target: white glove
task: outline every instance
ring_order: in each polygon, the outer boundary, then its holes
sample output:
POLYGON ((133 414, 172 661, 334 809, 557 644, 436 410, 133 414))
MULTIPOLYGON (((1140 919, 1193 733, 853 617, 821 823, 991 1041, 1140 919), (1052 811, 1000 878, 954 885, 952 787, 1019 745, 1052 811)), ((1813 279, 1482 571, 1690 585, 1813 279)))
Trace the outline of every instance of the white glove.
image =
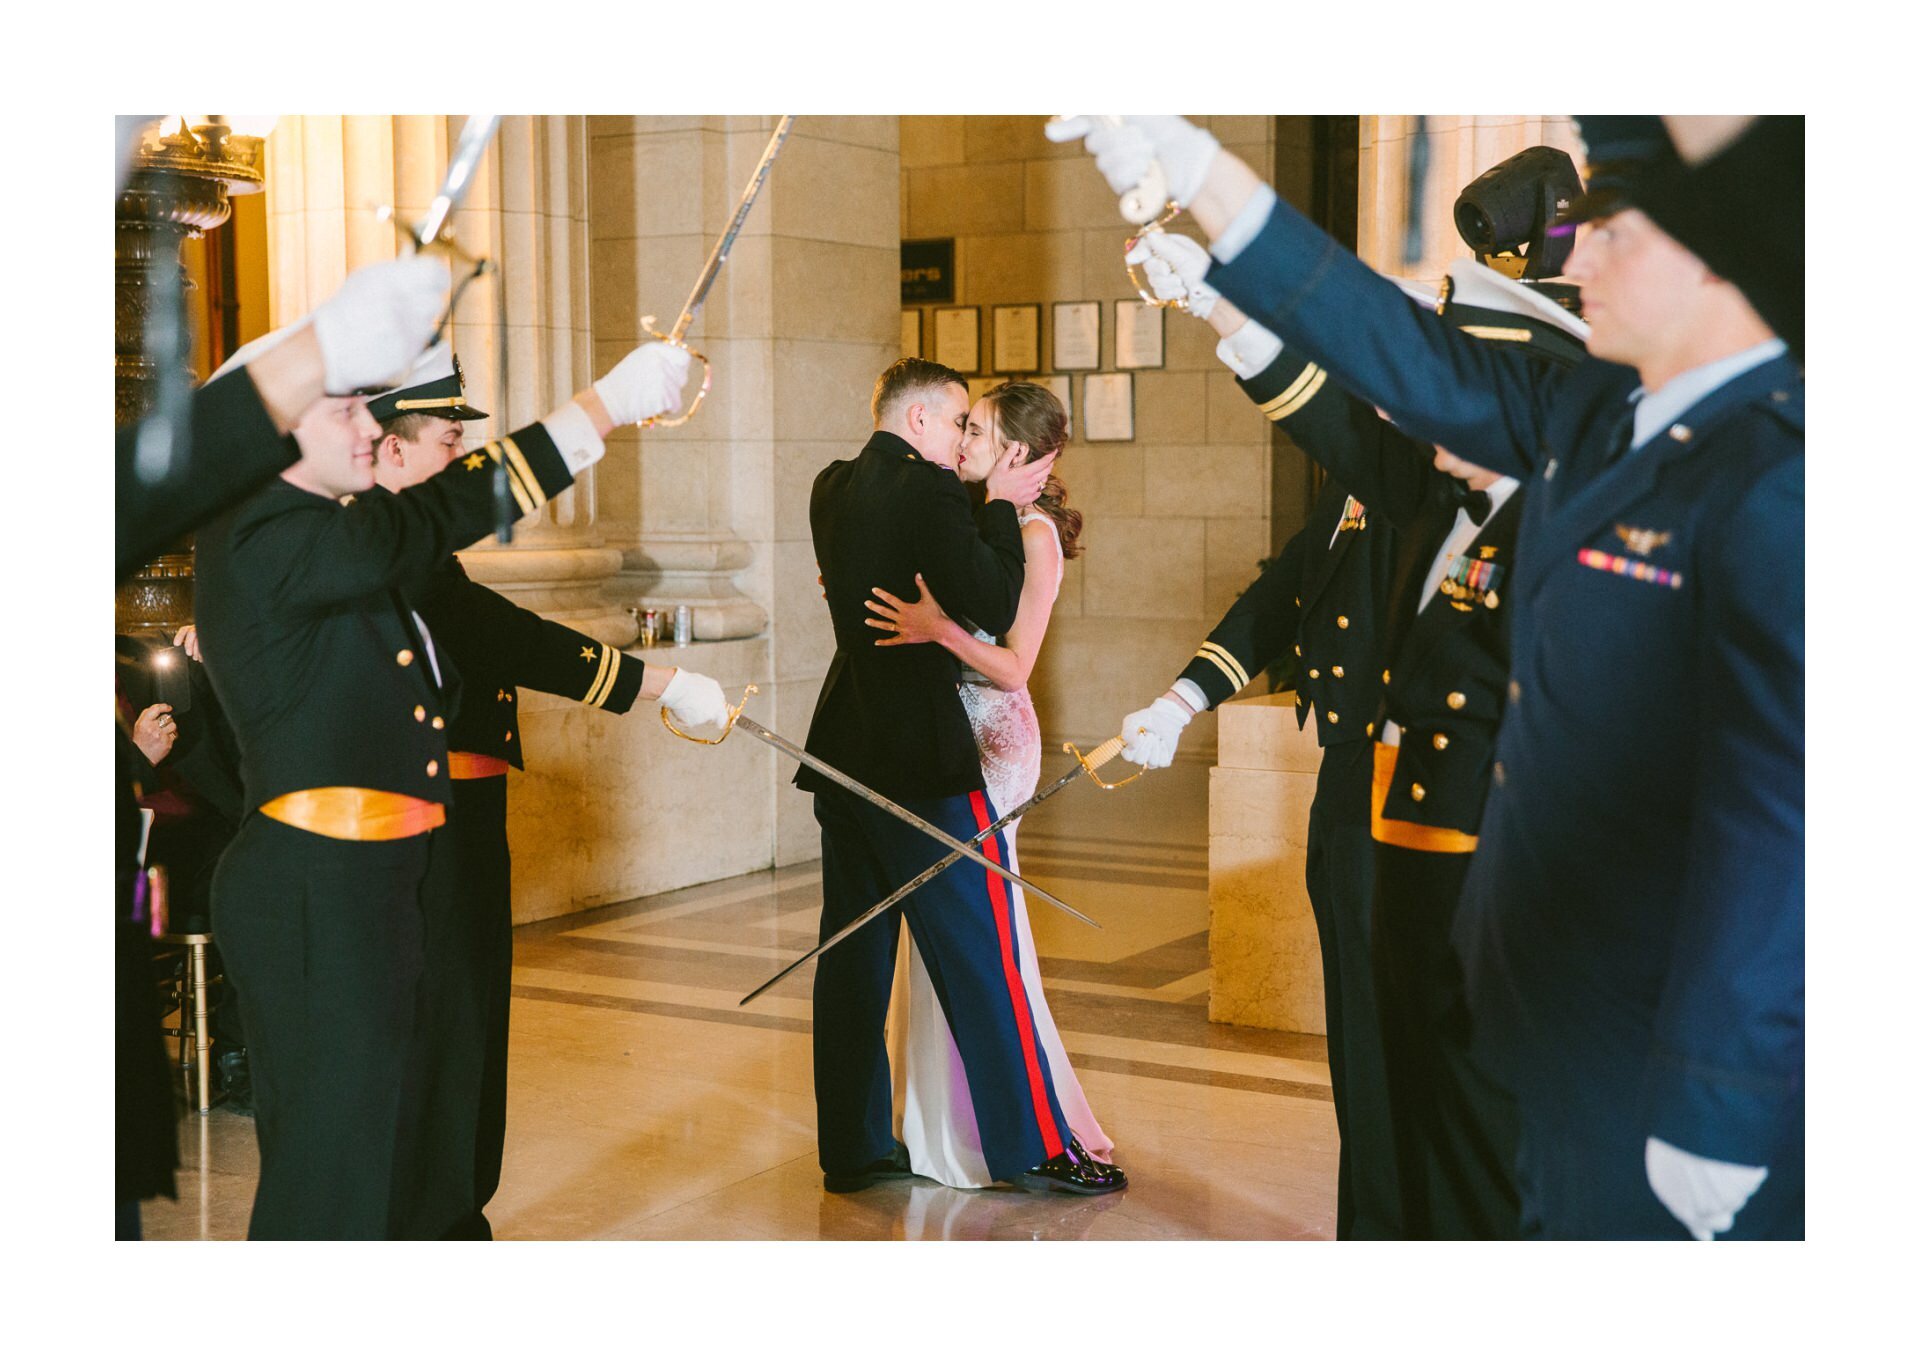
POLYGON ((1192 717, 1181 705, 1170 698, 1164 696, 1157 699, 1147 708, 1131 713, 1124 718, 1120 734, 1125 746, 1121 757, 1144 768, 1155 769, 1169 766, 1176 752, 1180 734, 1192 717))
POLYGON ((1647 1178, 1655 1196, 1699 1241, 1711 1241, 1714 1235, 1730 1230, 1738 1213, 1768 1176, 1769 1169, 1709 1159, 1684 1151, 1656 1137, 1648 1137, 1645 1156, 1647 1178))
POLYGON ((723 689, 714 679, 680 667, 662 692, 659 701, 683 727, 723 726, 729 718, 729 706, 723 689))
POLYGON ((1187 236, 1156 231, 1139 238, 1125 257, 1126 264, 1141 266, 1156 297, 1164 301, 1185 301, 1188 311, 1198 319, 1206 319, 1221 294, 1203 281, 1211 261, 1205 248, 1187 236))
POLYGON ((1157 160, 1166 178, 1168 195, 1176 202, 1189 205, 1200 190, 1219 147, 1216 137, 1175 115, 1126 115, 1115 125, 1106 125, 1090 114, 1052 120, 1045 129, 1050 141, 1061 142, 1084 138, 1087 151, 1095 156, 1096 164, 1116 194, 1124 194, 1142 184, 1152 163, 1157 160))
POLYGON ((641 345, 623 358, 613 369, 593 384, 616 428, 680 409, 681 393, 690 368, 691 355, 685 348, 657 341, 641 345))
POLYGON ((451 280, 447 264, 437 257, 414 255, 364 267, 350 273, 337 291, 312 312, 312 325, 322 353, 326 391, 341 394, 393 385, 401 380, 426 346, 445 307, 451 280))

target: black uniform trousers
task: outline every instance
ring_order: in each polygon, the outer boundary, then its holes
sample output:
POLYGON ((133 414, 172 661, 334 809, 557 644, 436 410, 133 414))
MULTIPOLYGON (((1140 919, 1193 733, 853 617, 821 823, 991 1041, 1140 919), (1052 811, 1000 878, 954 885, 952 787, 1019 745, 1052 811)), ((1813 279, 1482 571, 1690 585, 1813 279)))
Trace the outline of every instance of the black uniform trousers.
POLYGON ((1425 851, 1376 841, 1373 922, 1375 986, 1390 1095, 1406 1236, 1415 1239, 1511 1239, 1519 1237, 1520 1209, 1514 1169, 1519 1134, 1514 1098, 1469 1054, 1470 1026, 1463 971, 1449 935, 1472 854, 1425 851))
POLYGON ((441 829, 384 843, 342 841, 292 828, 256 812, 249 815, 217 868, 213 900, 214 924, 239 991, 248 1035, 261 1169, 249 1227, 249 1238, 314 1239, 389 1237, 401 1166, 412 1160, 418 1101, 412 1058, 428 938, 438 913, 431 883, 433 858, 447 849, 441 829))
POLYGON ((1373 845, 1370 831, 1371 741, 1353 740, 1324 747, 1309 821, 1306 882, 1319 936, 1324 981, 1329 1061, 1340 1141, 1336 1238, 1390 1239, 1404 1236, 1387 1079, 1376 1000, 1372 955, 1373 845))
POLYGON ((448 899, 447 925, 430 939, 416 1060, 423 1099, 418 1145, 422 1158, 407 1173, 413 1184, 399 1228, 403 1237, 490 1239, 493 1233, 483 1211, 500 1181, 505 1134, 508 1015, 512 960, 511 871, 506 822, 506 775, 453 781, 454 803, 445 833, 450 850, 436 858, 433 871, 444 878, 448 899))
MULTIPOLYGON (((1009 884, 973 862, 951 867, 819 959, 814 982, 814 1070, 821 1168, 829 1173, 854 1171, 891 1153, 893 1097, 884 1033, 902 914, 911 929, 962 1060, 988 1169, 996 1180, 1009 1181, 1063 1151, 1071 1132, 1057 1100, 1021 979, 1009 884)), ((815 792, 815 815, 822 829, 824 903, 819 934, 824 939, 947 853, 941 844, 864 800, 835 787, 815 792)), ((941 798, 908 798, 899 803, 964 842, 999 816, 984 791, 941 798)), ((1007 859, 1005 838, 997 833, 980 844, 981 853, 1003 864, 1007 859)))

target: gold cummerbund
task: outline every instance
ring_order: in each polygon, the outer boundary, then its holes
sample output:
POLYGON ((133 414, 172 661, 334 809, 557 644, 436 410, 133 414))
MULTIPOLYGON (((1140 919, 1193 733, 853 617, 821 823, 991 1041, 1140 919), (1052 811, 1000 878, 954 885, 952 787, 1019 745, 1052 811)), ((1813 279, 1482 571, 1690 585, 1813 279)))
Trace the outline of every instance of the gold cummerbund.
POLYGON ((445 824, 446 813, 443 805, 402 794, 359 787, 323 787, 288 793, 262 805, 259 812, 279 822, 326 837, 354 841, 388 841, 416 836, 445 824))
POLYGON ((1446 827, 1424 825, 1403 820, 1386 818, 1383 813, 1397 762, 1398 746, 1375 742, 1370 820, 1372 837, 1377 841, 1404 848, 1423 851, 1449 853, 1473 853, 1477 846, 1477 836, 1446 827))
POLYGON ((449 754, 451 780, 474 780, 505 775, 509 770, 510 764, 502 758, 482 754, 454 751, 449 754))

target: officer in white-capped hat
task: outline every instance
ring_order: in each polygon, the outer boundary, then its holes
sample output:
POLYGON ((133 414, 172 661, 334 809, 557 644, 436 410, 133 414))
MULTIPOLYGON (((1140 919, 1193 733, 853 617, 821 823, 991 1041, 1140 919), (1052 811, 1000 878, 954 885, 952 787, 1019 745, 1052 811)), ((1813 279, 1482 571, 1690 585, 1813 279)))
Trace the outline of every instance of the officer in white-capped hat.
MULTIPOLYGON (((424 1094, 416 1157, 396 1170, 395 1232, 403 1237, 490 1238, 484 1209, 499 1184, 504 1147, 512 954, 511 864, 507 830, 508 770, 525 768, 517 701, 521 687, 552 693, 613 714, 626 713, 640 697, 661 703, 683 724, 701 724, 726 703, 717 682, 689 670, 644 663, 615 646, 524 609, 470 578, 456 557, 447 554, 408 590, 409 600, 461 678, 461 698, 444 720, 452 798, 446 829, 451 850, 432 862, 446 883, 427 892, 447 913, 437 935, 430 927, 415 1063, 424 1094)), ((375 447, 375 487, 359 498, 369 505, 427 484, 466 456, 464 426, 488 415, 469 401, 458 359, 444 343, 422 356, 402 386, 370 400, 368 410, 381 424, 375 447)))
POLYGON ((637 348, 598 381, 547 415, 465 457, 449 473, 399 494, 371 496, 378 426, 360 395, 318 399, 294 426, 299 462, 199 534, 196 609, 202 656, 241 745, 245 817, 215 876, 213 920, 244 1008, 255 1087, 261 1171, 248 1232, 255 1238, 385 1237, 393 1232, 397 1174, 414 1161, 422 1096, 414 1040, 430 918, 438 909, 433 858, 451 849, 443 828, 453 796, 446 726, 458 688, 455 668, 404 593, 455 550, 479 540, 494 524, 493 467, 501 465, 521 513, 533 514, 603 456, 608 432, 677 407, 689 360, 686 350, 654 342, 637 348))

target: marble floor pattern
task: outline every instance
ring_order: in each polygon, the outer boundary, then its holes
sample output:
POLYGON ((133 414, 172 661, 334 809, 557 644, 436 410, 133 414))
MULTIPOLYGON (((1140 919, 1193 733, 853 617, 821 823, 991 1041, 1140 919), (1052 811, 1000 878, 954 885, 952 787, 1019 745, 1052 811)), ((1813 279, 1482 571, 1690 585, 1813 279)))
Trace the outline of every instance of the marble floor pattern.
MULTIPOLYGON (((1031 915, 1049 1001, 1085 1090, 1134 1185, 1111 1197, 1032 1196, 1011 1188, 966 1192, 923 1181, 885 1182, 856 1195, 826 1195, 815 1160, 808 966, 745 1010, 737 999, 815 941, 821 907, 818 863, 766 871, 526 926, 516 932, 508 1137, 502 1187, 487 1211, 500 1239, 1279 1239, 1332 1237, 1337 1144, 1324 1039, 1208 1023, 1206 766, 1184 763, 1112 794, 1075 786, 1037 813, 1019 837, 1022 871, 1104 924, 1098 932, 1036 904, 1031 915)), ((181 1119, 179 1200, 146 1203, 150 1238, 242 1238, 258 1165, 251 1120, 219 1109, 181 1119)), ((1056 754, 1043 775, 1065 770, 1056 754)))

